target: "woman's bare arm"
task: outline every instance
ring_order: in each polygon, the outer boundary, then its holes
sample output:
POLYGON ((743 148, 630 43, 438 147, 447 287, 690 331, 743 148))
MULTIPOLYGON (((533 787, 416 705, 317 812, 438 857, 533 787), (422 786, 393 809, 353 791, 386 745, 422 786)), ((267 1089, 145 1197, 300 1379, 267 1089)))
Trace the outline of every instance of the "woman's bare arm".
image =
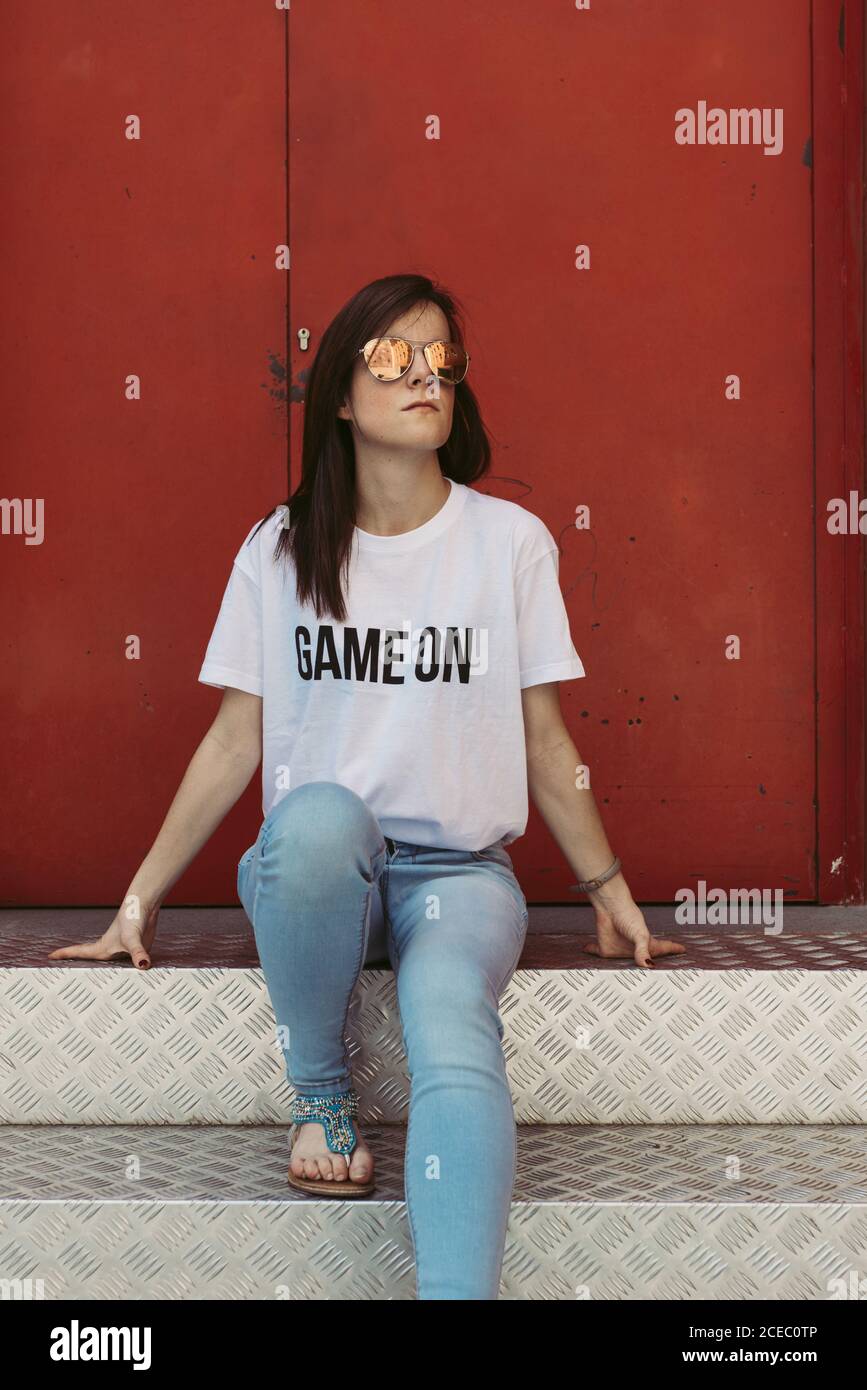
MULTIPOLYGON (((591 787, 582 783, 586 765, 570 737, 561 713, 558 682, 546 682, 521 690, 527 754, 528 789, 533 800, 579 882, 603 873, 615 860, 591 787)), ((639 908, 620 870, 599 889, 588 892, 596 917, 597 940, 584 946, 588 953, 606 957, 632 956, 640 968, 653 968, 653 957, 685 952, 683 943, 653 937, 639 908)))
POLYGON ((262 698, 230 687, 225 689, 218 714, 193 755, 150 851, 133 877, 127 892, 154 906, 160 904, 245 790, 261 761, 262 751, 262 698))
POLYGON ((135 965, 147 967, 160 906, 170 890, 242 794, 262 759, 262 698, 231 687, 225 689, 218 714, 193 755, 150 851, 132 878, 123 903, 103 936, 97 941, 61 948, 50 953, 50 959, 75 958, 109 959, 118 954, 130 955, 135 965))

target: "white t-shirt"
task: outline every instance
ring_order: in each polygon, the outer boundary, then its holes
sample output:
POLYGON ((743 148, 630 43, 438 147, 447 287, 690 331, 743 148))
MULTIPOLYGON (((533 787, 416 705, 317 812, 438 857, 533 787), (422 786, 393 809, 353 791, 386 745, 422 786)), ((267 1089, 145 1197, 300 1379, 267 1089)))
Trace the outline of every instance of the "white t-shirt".
POLYGON ((298 605, 292 559, 272 559, 285 505, 254 536, 252 527, 237 553, 198 680, 221 689, 230 685, 263 697, 263 816, 294 787, 318 779, 343 783, 365 800, 388 837, 432 847, 478 850, 500 839, 507 844, 524 834, 529 812, 521 688, 580 677, 586 673, 573 644, 558 578, 558 546, 544 522, 525 508, 451 481, 451 491, 442 509, 418 529, 383 537, 355 528, 347 589, 347 622, 340 625, 328 614, 319 622, 311 604, 298 605))

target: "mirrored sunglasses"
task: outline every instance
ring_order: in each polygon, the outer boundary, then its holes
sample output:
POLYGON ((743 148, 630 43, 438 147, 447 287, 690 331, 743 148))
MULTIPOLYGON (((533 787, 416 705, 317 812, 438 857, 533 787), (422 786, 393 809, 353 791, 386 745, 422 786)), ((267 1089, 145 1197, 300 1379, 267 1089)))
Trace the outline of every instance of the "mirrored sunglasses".
MULTIPOLYGON (((398 380, 408 371, 413 361, 414 345, 401 337, 385 337, 369 340, 359 351, 372 375, 379 381, 389 382, 398 380)), ((431 373, 441 381, 451 384, 456 384, 463 380, 467 373, 470 359, 465 349, 459 344, 438 340, 421 345, 425 359, 431 373)))

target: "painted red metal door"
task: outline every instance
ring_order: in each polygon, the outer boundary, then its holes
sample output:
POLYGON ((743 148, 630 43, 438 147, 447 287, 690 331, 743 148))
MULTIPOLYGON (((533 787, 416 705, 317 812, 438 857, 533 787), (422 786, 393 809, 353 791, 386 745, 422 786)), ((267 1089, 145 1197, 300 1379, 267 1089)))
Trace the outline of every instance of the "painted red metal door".
MULTIPOLYGON (((149 844, 219 697, 195 679, 239 537, 285 493, 285 368, 288 359, 292 463, 297 477, 306 364, 333 312, 360 284, 394 270, 423 270, 454 290, 467 310, 475 387, 496 445, 490 489, 532 508, 561 541, 561 580, 587 679, 561 686, 564 712, 638 901, 668 901, 683 886, 784 888, 788 900, 849 901, 862 895, 863 621, 860 539, 827 536, 825 501, 861 484, 860 328, 852 307, 860 284, 861 8, 826 0, 732 0, 724 6, 610 0, 581 9, 570 0, 440 0, 434 11, 386 0, 295 0, 290 13, 219 0, 124 14, 99 2, 54 15, 50 31, 24 11, 5 76, 12 109, 29 113, 6 148, 7 182, 18 190, 7 225, 6 497, 45 499, 45 542, 33 546, 3 521, 5 764, 3 901, 22 903, 115 903, 149 844), (708 141, 709 109, 768 112, 751 140, 708 141), (695 142, 676 138, 689 111, 695 142)), ((257 779, 171 894, 170 902, 234 902, 234 863, 259 824, 257 779)), ((530 901, 568 900, 569 869, 535 812, 512 857, 530 901)))
MULTIPOLYGON (((420 270, 453 289, 469 312, 475 390, 497 441, 492 479, 481 486, 541 514, 562 546, 561 581, 587 679, 561 686, 563 708, 634 894, 641 901, 668 901, 684 886, 781 888, 786 901, 817 897, 817 635, 813 383, 811 7, 805 0, 595 5, 440 2, 434 15, 387 1, 297 0, 292 10, 290 54, 293 442, 299 447, 306 356, 295 335, 306 327, 312 351, 334 310, 361 284, 393 271, 420 270), (756 108, 757 119, 740 125, 732 108, 756 108)), ((513 857, 530 900, 564 900, 573 876, 535 813, 513 857)), ((825 46, 837 38, 838 6, 818 6, 825 46)))
MULTIPOLYGON (((0 895, 10 904, 117 904, 156 834, 194 749, 216 713, 219 696, 196 679, 239 539, 285 489, 285 271, 276 269, 276 245, 285 241, 286 14, 231 0, 156 3, 119 11, 113 0, 91 0, 52 12, 50 26, 35 8, 18 7, 1 61, 10 127, 4 145, 4 249, 3 495, 10 501, 43 500, 43 539, 33 544, 13 524, 0 537, 3 650, 0 697, 4 713, 0 895)), ((262 800, 253 784, 167 899, 171 903, 235 902, 234 870, 262 800)))

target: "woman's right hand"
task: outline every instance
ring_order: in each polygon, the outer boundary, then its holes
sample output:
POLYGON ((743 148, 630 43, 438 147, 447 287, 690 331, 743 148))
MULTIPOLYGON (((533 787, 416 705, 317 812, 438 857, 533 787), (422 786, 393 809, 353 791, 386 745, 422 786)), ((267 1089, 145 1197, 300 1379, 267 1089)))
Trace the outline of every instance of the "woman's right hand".
POLYGON ((151 964, 149 952, 155 935, 160 906, 143 903, 133 894, 129 894, 104 934, 97 940, 57 949, 49 954, 48 959, 79 958, 101 960, 110 960, 120 955, 130 956, 134 966, 146 970, 151 964))

